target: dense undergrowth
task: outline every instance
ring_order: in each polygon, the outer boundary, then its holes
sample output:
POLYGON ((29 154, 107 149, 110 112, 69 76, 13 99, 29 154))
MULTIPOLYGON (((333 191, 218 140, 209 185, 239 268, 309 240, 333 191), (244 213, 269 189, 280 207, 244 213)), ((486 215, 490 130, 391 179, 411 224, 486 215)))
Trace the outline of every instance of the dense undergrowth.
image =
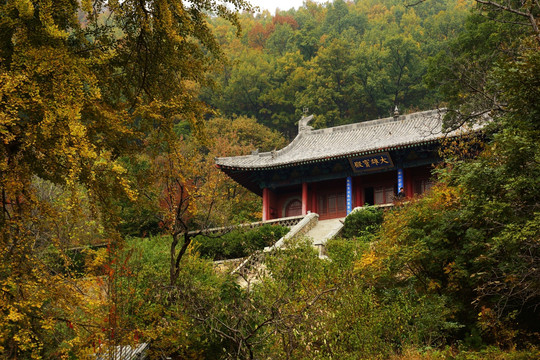
MULTIPOLYGON (((319 5, 309 2, 291 16, 264 16, 247 31, 246 41, 267 34, 266 48, 281 51, 276 40, 290 38, 293 52, 271 60, 254 49, 245 55, 240 69, 215 80, 226 88, 201 95, 210 67, 223 56, 218 44, 230 33, 233 47, 241 48, 228 28, 213 37, 205 19, 210 10, 237 25, 240 19, 233 10, 214 2, 190 0, 188 9, 175 0, 145 1, 18 1, 0 2, 0 94, 0 214, 0 359, 91 359, 123 345, 150 344, 151 359, 540 359, 540 39, 538 2, 483 1, 466 20, 462 1, 452 2, 458 11, 440 12, 433 2, 420 2, 434 20, 422 25, 441 27, 425 33, 413 8, 394 1, 319 5), (241 256, 274 240, 263 234, 190 242, 189 231, 259 218, 257 199, 214 168, 214 156, 235 156, 257 149, 282 148, 282 138, 248 117, 205 120, 212 112, 199 95, 224 106, 225 113, 257 115, 263 122, 291 134, 305 106, 318 114, 318 127, 384 116, 398 105, 411 111, 436 105, 448 108, 446 127, 473 124, 480 114, 492 119, 477 147, 451 138, 431 193, 384 214, 369 208, 348 220, 345 237, 327 243, 329 261, 321 260, 310 244, 300 241, 266 256, 260 280, 243 289, 229 271, 218 271, 211 259, 241 256), (351 31, 338 28, 363 19, 376 21, 351 31), (73 251, 86 245, 107 243, 106 248, 73 251), (161 234, 146 239, 124 239, 124 235, 161 234), (230 104, 251 104, 251 109, 229 108, 230 104), (405 33, 397 23, 412 25, 405 33), (260 72, 253 63, 269 70, 260 72)), ((251 8, 243 0, 224 1, 238 10, 251 8)))
POLYGON ((245 230, 232 230, 231 232, 214 236, 209 236, 199 235, 194 238, 195 246, 201 257, 217 260, 221 260, 239 258, 247 256, 257 250, 261 250, 265 247, 272 245, 288 232, 288 228, 277 225, 264 225, 258 228, 245 230))
MULTIPOLYGON (((403 266, 397 270, 393 264, 402 264, 412 257, 406 246, 403 253, 384 239, 385 227, 408 210, 404 208, 387 214, 375 241, 372 234, 330 241, 327 248, 330 261, 321 260, 307 240, 289 244, 292 248, 270 254, 265 263, 269 276, 252 285, 250 291, 237 285, 234 277, 215 271, 212 263, 193 253, 186 257, 179 282, 174 289, 162 286, 167 280, 168 238, 156 238, 133 241, 130 252, 130 266, 136 276, 126 277, 125 288, 130 290, 130 297, 125 299, 126 306, 142 305, 127 312, 126 327, 138 329, 142 337, 152 341, 152 354, 174 354, 182 358, 347 359, 537 359, 538 353, 534 329, 514 323, 495 324, 485 323, 485 308, 477 308, 466 299, 457 298, 452 287, 428 288, 403 266), (462 311, 478 314, 469 318, 462 316, 462 311), (184 332, 174 331, 171 326, 183 326, 184 332), (497 341, 492 338, 494 332, 501 336, 497 341), (390 254, 383 252, 389 248, 397 251, 390 254), (392 262, 386 262, 386 256, 392 256, 392 262)), ((413 206, 431 205, 436 191, 428 197, 417 201, 413 206)), ((443 264, 435 254, 432 259, 433 264, 443 264)))

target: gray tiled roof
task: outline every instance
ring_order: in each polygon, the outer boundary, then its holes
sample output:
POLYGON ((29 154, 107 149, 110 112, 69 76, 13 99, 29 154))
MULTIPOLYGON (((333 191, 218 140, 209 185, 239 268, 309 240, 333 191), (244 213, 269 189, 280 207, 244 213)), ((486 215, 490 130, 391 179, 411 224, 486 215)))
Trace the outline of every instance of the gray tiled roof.
POLYGON ((447 134, 442 131, 442 118, 445 112, 444 110, 432 110, 411 114, 335 127, 317 130, 312 130, 304 124, 296 138, 287 146, 281 150, 242 156, 216 158, 216 164, 222 168, 255 169, 272 168, 314 161, 321 159, 333 158, 364 154, 379 150, 389 150, 404 147, 408 145, 431 142, 447 136, 457 135, 461 130, 457 130, 447 134))

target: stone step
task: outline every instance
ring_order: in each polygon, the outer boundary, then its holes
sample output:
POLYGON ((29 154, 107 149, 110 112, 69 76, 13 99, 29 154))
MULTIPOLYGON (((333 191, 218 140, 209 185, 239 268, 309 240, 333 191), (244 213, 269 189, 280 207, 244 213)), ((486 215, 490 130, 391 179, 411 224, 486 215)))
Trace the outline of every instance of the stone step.
POLYGON ((313 244, 317 246, 322 245, 330 238, 336 235, 343 226, 343 222, 345 218, 335 218, 337 219, 320 220, 315 227, 314 227, 305 235, 313 240, 313 244))

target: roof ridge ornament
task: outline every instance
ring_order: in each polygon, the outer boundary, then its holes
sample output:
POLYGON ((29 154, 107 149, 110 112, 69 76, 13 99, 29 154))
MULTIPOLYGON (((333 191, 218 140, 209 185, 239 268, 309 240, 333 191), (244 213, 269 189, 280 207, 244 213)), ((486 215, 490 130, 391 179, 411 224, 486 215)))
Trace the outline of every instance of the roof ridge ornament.
POLYGON ((298 130, 299 134, 302 133, 311 131, 313 128, 307 124, 314 119, 314 115, 309 115, 311 116, 302 116, 302 117, 299 121, 298 126, 298 130))
POLYGON ((397 104, 396 106, 395 104, 395 108, 393 114, 394 119, 397 120, 400 114, 397 104))

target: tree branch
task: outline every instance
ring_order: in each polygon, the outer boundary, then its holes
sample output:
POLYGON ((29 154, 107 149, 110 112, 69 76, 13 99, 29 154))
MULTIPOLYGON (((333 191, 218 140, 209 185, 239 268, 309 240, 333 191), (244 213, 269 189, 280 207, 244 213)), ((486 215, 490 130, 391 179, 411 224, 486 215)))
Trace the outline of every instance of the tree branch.
MULTIPOLYGON (((528 10, 525 12, 490 0, 474 0, 478 3, 492 7, 512 13, 527 18, 536 36, 537 41, 540 42, 540 31, 534 15, 531 11, 528 10)), ((538 4, 538 0, 534 0, 538 4)))

